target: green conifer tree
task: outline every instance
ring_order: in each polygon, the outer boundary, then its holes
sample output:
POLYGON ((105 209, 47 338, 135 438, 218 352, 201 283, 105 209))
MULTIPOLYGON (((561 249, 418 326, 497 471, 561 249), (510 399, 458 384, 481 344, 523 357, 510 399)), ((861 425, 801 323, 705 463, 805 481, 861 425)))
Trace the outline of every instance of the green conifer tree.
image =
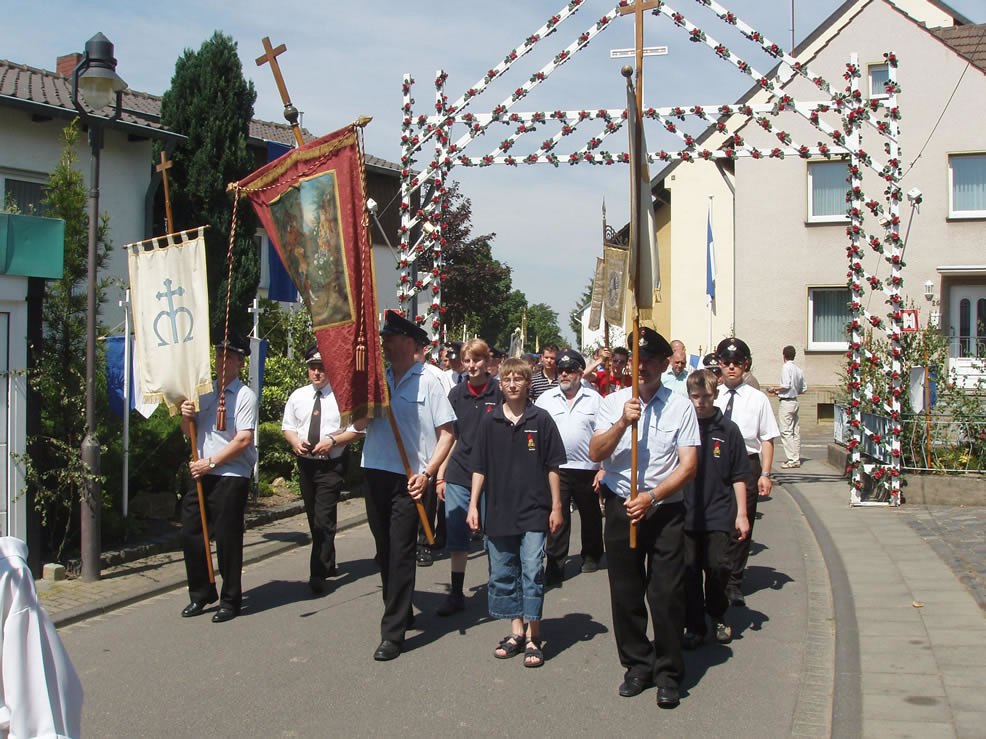
MULTIPOLYGON (((173 163, 169 178, 175 231, 208 224, 205 232, 211 321, 214 330, 221 329, 225 321, 228 269, 227 260, 233 203, 226 184, 240 179, 255 169, 258 163, 248 150, 247 140, 256 94, 253 84, 244 78, 236 44, 231 37, 218 31, 196 51, 187 49, 177 61, 170 88, 162 97, 161 122, 171 130, 188 138, 170 155, 173 163)), ((230 302, 230 325, 245 334, 251 320, 247 308, 255 296, 259 278, 259 251, 253 237, 257 221, 248 203, 242 200, 239 205, 230 302)))

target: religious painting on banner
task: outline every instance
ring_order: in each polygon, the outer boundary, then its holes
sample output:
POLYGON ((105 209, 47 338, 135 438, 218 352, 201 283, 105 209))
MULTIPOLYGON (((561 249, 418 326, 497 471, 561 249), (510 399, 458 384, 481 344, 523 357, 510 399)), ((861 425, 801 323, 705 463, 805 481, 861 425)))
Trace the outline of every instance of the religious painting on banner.
POLYGON ((188 399, 198 408, 200 395, 211 392, 209 309, 203 228, 127 245, 134 330, 135 362, 145 403, 165 403, 171 415, 175 415, 181 402, 188 399))
POLYGON ((378 417, 389 403, 379 339, 372 255, 365 202, 365 177, 359 125, 354 124, 292 150, 230 187, 248 198, 311 314, 315 337, 345 425, 355 418, 378 417))

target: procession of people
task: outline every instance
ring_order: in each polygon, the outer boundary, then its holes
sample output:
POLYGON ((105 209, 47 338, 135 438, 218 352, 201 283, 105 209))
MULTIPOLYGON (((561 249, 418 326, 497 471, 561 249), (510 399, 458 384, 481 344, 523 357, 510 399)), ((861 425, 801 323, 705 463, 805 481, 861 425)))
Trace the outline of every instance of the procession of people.
MULTIPOLYGON (((435 614, 444 618, 480 606, 467 600, 463 587, 469 551, 482 546, 488 561, 487 613, 509 622, 509 632, 491 651, 501 661, 521 654, 524 667, 537 668, 546 662, 541 624, 548 591, 563 586, 570 551, 573 512, 580 517, 579 569, 584 575, 607 570, 617 657, 624 671, 618 695, 631 698, 654 686, 660 708, 677 707, 685 674, 684 650, 700 648, 709 634, 721 645, 732 640, 728 608, 745 605, 743 579, 759 498, 770 495, 774 440, 781 436, 765 394, 745 381, 752 359, 748 344, 736 337, 725 338, 697 369, 689 369, 684 345, 646 327, 628 336, 628 347, 602 348, 588 359, 574 349, 546 346, 536 371, 523 358, 508 358, 489 370, 497 351, 481 338, 445 346, 443 368, 428 361, 429 334, 396 311, 387 311, 380 330, 392 416, 343 422, 320 350, 314 345, 304 357, 310 383, 293 392, 284 407, 282 433, 297 457, 298 477, 311 537, 308 584, 314 598, 330 593, 337 572, 336 517, 351 442, 361 437, 367 519, 375 544, 383 604, 375 661, 390 661, 403 653, 406 632, 414 627, 415 570, 422 565, 420 541, 429 540, 428 553, 447 550, 450 566, 448 595, 435 614)), ((185 496, 182 516, 190 603, 180 615, 193 618, 219 599, 212 621, 222 623, 240 615, 243 515, 256 447, 257 399, 238 377, 250 350, 247 342, 233 335, 216 345, 217 382, 212 393, 181 405, 183 429, 200 428, 191 474, 204 488, 204 512, 192 492, 185 496), (206 577, 202 525, 214 525, 222 591, 206 577)), ((785 365, 781 385, 768 391, 794 398, 806 388, 800 370, 785 365)), ((788 443, 788 467, 798 451, 788 443)))

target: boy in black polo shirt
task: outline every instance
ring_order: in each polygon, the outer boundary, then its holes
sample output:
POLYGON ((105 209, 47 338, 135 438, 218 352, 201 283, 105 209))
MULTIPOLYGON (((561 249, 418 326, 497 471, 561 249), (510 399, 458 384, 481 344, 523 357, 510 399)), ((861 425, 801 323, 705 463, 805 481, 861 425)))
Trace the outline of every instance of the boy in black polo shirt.
POLYGON ((730 643, 732 636, 731 627, 725 623, 725 613, 729 603, 726 590, 731 569, 729 546, 734 535, 742 542, 749 534, 750 528, 747 516, 745 479, 750 473, 750 464, 741 432, 734 422, 724 419, 722 411, 714 406, 718 381, 712 370, 704 369, 693 373, 687 378, 686 387, 698 418, 701 440, 698 474, 685 491, 685 565, 686 631, 681 645, 688 650, 698 647, 705 640, 707 612, 715 625, 715 638, 720 644, 730 643), (703 573, 705 578, 703 596, 703 573))
POLYGON ((532 372, 524 360, 510 358, 500 366, 500 384, 504 402, 481 420, 473 452, 471 496, 466 521, 474 531, 480 527, 479 498, 485 487, 484 529, 487 536, 489 569, 488 606, 491 617, 511 620, 512 630, 493 652, 496 658, 505 659, 524 652, 524 667, 537 668, 544 663, 540 634, 540 621, 543 609, 544 550, 548 531, 555 534, 563 522, 558 468, 566 462, 565 446, 550 414, 527 402, 532 372))

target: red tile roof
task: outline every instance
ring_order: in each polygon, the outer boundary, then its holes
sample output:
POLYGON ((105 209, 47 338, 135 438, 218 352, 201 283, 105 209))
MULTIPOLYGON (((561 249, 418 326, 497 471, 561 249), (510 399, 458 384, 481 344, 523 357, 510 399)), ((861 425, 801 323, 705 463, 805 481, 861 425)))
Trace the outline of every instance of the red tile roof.
POLYGON ((929 29, 931 33, 937 37, 980 70, 986 72, 986 24, 975 24, 973 25, 958 25, 952 27, 929 29))
MULTIPOLYGON (((0 105, 13 103, 34 110, 39 114, 73 116, 75 112, 71 97, 71 79, 55 72, 31 67, 5 60, 0 60, 0 105)), ((167 130, 160 122, 161 97, 127 88, 122 97, 122 114, 120 119, 123 123, 148 129, 148 136, 155 131, 167 134, 167 130)), ((255 119, 250 122, 249 136, 256 141, 271 141, 291 146, 295 143, 290 125, 255 119)), ((367 154, 366 161, 369 166, 389 170, 400 171, 400 165, 367 154)), ((305 139, 310 140, 315 137, 309 132, 302 129, 305 139)))

